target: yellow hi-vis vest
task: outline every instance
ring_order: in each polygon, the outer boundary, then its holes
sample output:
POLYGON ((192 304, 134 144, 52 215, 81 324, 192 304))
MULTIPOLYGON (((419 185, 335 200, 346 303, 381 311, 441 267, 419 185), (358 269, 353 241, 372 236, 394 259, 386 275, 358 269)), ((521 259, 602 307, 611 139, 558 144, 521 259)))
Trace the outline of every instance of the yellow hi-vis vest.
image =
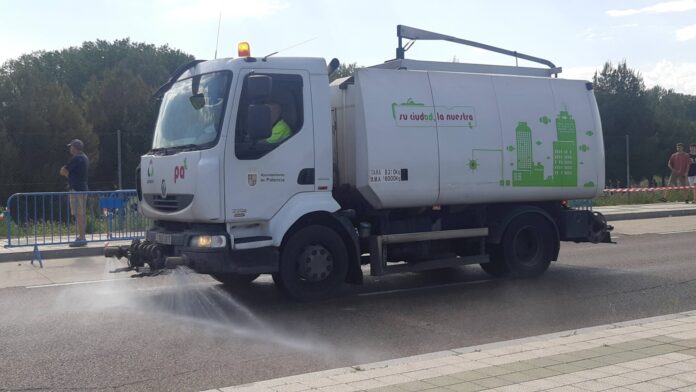
POLYGON ((267 143, 274 144, 280 143, 291 136, 292 132, 289 126, 285 121, 281 119, 273 126, 272 131, 272 135, 268 138, 266 140, 267 143))

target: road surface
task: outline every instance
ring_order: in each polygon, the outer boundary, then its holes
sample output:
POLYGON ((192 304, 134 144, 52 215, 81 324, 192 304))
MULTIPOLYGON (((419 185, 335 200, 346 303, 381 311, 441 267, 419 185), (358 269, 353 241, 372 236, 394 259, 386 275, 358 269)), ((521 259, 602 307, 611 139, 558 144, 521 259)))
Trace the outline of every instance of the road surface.
POLYGON ((110 273, 121 265, 98 258, 49 261, 41 273, 60 283, 28 285, 13 268, 21 268, 14 263, 0 264, 0 286, 17 286, 0 288, 0 390, 47 390, 74 389, 134 391, 157 390, 198 391, 295 374, 603 324, 696 309, 696 216, 633 221, 616 222, 618 244, 563 244, 559 261, 540 279, 522 281, 489 279, 478 267, 366 279, 366 284, 339 298, 317 303, 299 304, 281 298, 269 279, 259 279, 249 289, 230 291, 206 277, 180 271, 155 277, 131 278, 129 273, 110 273))

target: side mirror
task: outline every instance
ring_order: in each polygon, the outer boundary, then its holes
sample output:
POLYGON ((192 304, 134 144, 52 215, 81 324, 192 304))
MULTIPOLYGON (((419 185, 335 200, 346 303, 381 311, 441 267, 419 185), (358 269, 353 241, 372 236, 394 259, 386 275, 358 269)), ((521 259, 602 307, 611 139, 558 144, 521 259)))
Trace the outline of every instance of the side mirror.
POLYGON ((247 78, 247 92, 250 99, 254 102, 265 101, 270 96, 272 89, 272 77, 265 75, 252 75, 247 78))
POLYGON ((272 135, 271 109, 269 105, 261 104, 255 105, 253 104, 248 107, 247 118, 247 132, 252 140, 263 140, 268 138, 272 135))
POLYGON ((340 66, 340 63, 338 59, 334 58, 330 61, 330 62, 327 67, 328 76, 330 77, 337 71, 340 66))

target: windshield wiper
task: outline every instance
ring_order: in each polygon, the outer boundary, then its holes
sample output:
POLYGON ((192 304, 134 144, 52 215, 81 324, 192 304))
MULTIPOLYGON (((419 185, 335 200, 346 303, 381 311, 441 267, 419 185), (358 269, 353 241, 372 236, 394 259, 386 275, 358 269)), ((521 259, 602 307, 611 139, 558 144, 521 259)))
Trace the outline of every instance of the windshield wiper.
POLYGON ((146 153, 149 154, 163 153, 163 155, 169 155, 168 150, 170 148, 164 147, 160 147, 162 148, 153 148, 149 151, 146 153))
POLYGON ((174 149, 178 151, 189 151, 198 150, 202 147, 200 145, 196 144, 185 144, 185 145, 170 147, 173 149, 174 149))
POLYGON ((184 145, 167 147, 155 148, 151 149, 147 154, 155 154, 162 153, 162 155, 171 155, 176 152, 201 150, 202 146, 197 144, 186 144, 184 145))

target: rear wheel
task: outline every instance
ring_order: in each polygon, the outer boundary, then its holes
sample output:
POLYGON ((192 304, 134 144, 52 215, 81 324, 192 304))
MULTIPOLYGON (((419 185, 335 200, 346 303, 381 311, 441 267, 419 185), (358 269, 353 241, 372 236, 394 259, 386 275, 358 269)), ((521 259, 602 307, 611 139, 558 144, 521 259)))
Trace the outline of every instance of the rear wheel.
POLYGON ((224 273, 218 273, 214 274, 211 274, 211 277, 227 286, 235 287, 246 286, 259 277, 259 274, 246 274, 224 273))
POLYGON ((506 276, 511 272, 507 265, 504 258, 502 247, 501 245, 489 245, 489 251, 488 251, 490 260, 488 263, 484 263, 480 264, 481 268, 487 273, 492 276, 497 277, 502 277, 506 276))
POLYGON ((313 300, 329 297, 339 289, 346 278, 348 267, 348 259, 346 247, 341 238, 334 230, 324 226, 312 225, 301 229, 291 235, 282 249, 279 272, 273 275, 274 282, 291 297, 298 300, 313 300))
POLYGON ((538 276, 544 273, 549 267, 557 240, 554 233, 552 224, 542 216, 535 214, 523 214, 513 219, 506 229, 502 239, 502 254, 506 265, 512 276, 523 278, 529 278, 538 276))

